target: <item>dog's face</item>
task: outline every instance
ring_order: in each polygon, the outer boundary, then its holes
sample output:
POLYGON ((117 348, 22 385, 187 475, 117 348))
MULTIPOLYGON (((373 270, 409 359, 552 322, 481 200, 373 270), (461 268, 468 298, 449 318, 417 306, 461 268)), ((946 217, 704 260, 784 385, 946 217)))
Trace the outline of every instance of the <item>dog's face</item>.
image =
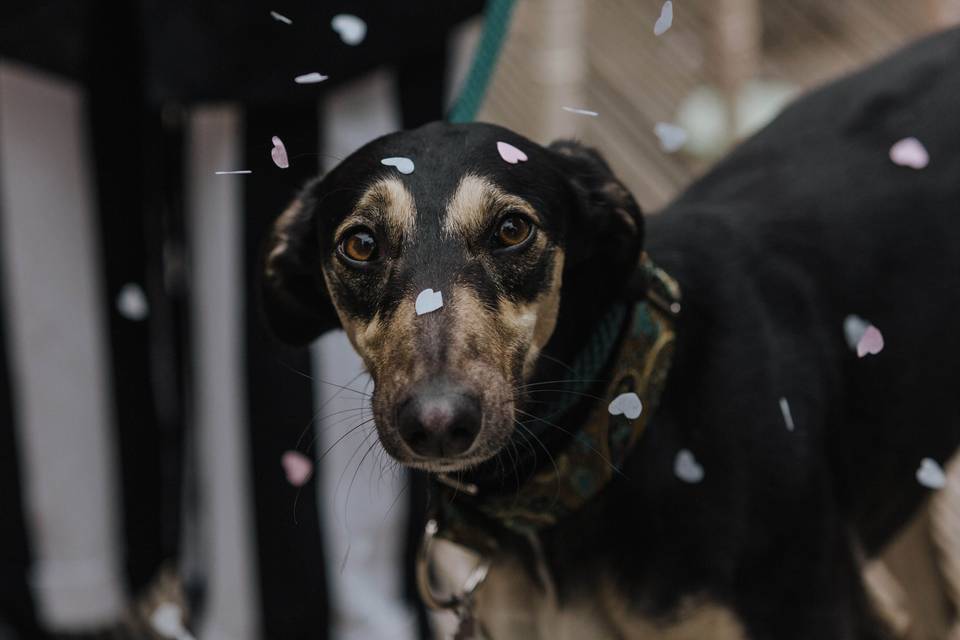
MULTIPOLYGON (((627 279, 639 253, 642 224, 638 207, 597 154, 574 143, 558 143, 546 149, 495 125, 435 123, 416 130, 384 136, 360 149, 322 179, 312 182, 277 221, 265 256, 263 304, 269 324, 282 340, 303 343, 329 328, 343 327, 374 380, 373 410, 380 440, 392 457, 411 466, 438 472, 466 469, 494 456, 510 440, 523 385, 535 374, 541 353, 554 335, 568 289, 593 277, 605 279, 594 285, 594 293, 614 290, 627 279), (512 165, 501 158, 496 144, 502 141, 521 149, 529 159, 512 165), (380 161, 394 156, 412 159, 416 169, 406 175, 380 161), (443 305, 426 313, 418 313, 417 298, 435 298, 438 291, 443 305)), ((603 294, 576 304, 589 305, 602 301, 603 294)))

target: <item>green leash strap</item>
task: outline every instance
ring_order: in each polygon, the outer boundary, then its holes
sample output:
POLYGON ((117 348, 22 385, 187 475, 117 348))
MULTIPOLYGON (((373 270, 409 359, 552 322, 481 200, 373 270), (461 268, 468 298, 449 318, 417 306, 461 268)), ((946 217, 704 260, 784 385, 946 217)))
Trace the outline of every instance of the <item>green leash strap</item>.
POLYGON ((488 0, 484 13, 484 24, 480 40, 465 82, 455 103, 448 114, 448 121, 455 123, 471 122, 475 119, 487 90, 508 29, 512 12, 515 4, 515 0, 488 0))

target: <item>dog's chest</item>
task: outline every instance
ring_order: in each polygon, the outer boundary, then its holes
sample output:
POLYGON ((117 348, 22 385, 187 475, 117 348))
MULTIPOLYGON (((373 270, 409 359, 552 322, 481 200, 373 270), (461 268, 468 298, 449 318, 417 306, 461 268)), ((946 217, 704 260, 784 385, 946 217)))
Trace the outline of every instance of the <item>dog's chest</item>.
POLYGON ((493 562, 489 575, 476 596, 475 614, 491 640, 577 640, 585 638, 600 640, 741 640, 748 638, 733 611, 714 603, 691 600, 683 604, 669 620, 654 620, 645 618, 632 610, 610 581, 604 581, 592 597, 585 596, 560 608, 550 587, 545 589, 535 582, 516 560, 501 557, 493 562))

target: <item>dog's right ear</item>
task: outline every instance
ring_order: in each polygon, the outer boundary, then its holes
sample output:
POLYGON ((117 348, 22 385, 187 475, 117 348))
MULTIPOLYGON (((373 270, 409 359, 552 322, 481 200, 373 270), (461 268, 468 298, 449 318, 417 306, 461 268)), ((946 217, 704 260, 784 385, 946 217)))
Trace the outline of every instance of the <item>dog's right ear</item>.
POLYGON ((275 222, 265 247, 260 275, 260 306, 268 328, 280 341, 293 345, 305 345, 323 333, 339 327, 340 322, 328 295, 319 258, 319 246, 312 208, 304 205, 302 197, 298 197, 280 216, 275 222))

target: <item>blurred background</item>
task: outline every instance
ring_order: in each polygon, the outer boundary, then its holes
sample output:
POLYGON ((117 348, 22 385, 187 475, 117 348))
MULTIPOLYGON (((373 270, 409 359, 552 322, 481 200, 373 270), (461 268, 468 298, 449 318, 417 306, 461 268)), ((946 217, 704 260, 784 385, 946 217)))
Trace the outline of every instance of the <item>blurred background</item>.
MULTIPOLYGON (((325 336, 308 351, 275 344, 260 322, 255 291, 259 250, 271 224, 303 184, 378 135, 449 116, 503 124, 540 143, 573 136, 599 148, 648 213, 658 210, 737 141, 768 122, 791 97, 960 20, 960 0, 675 0, 667 30, 663 0, 442 0, 237 3, 224 1, 4 1, 0 18, 0 640, 27 638, 426 638, 446 621, 429 622, 413 595, 411 565, 422 522, 423 480, 396 468, 379 449, 366 405, 371 386, 341 332, 325 336)), ((960 587, 939 572, 944 552, 934 519, 924 516, 866 574, 887 616, 906 638, 945 638, 955 618, 960 587)))

